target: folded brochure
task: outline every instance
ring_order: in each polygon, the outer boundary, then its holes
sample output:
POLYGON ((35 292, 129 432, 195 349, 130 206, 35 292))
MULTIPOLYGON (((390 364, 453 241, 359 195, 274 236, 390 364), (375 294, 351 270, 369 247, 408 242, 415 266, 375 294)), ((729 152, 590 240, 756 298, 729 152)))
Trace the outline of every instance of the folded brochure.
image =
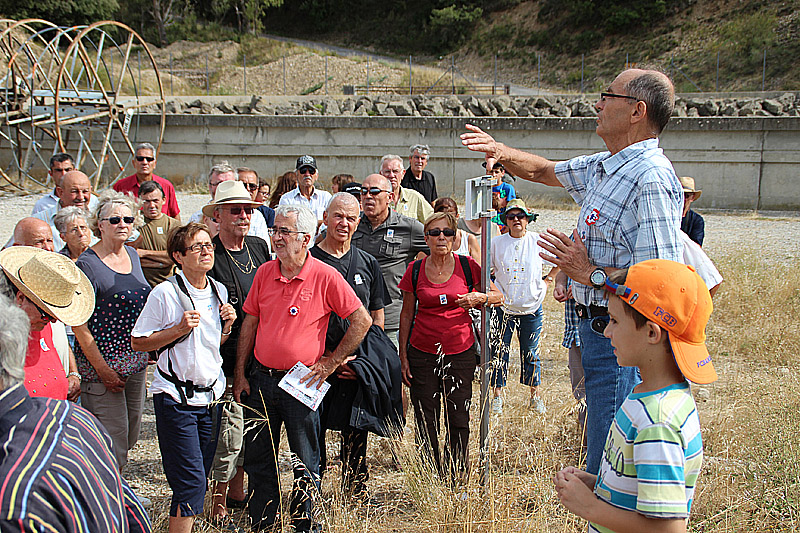
POLYGON ((292 396, 312 410, 316 410, 321 403, 330 386, 329 382, 323 382, 322 387, 317 389, 318 381, 316 379, 311 387, 306 386, 308 382, 301 383, 299 380, 306 376, 310 373, 310 369, 301 362, 297 362, 280 381, 278 385, 292 396))

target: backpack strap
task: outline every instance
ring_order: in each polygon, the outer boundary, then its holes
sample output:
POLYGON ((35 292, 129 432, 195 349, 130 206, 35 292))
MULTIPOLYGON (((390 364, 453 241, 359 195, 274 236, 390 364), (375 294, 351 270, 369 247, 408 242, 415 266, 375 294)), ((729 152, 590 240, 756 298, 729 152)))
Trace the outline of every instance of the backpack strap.
POLYGON ((423 259, 419 259, 414 261, 412 265, 412 275, 411 279, 414 296, 417 297, 417 286, 421 267, 423 259))
POLYGON ((459 258, 460 262, 465 278, 468 288, 468 292, 472 292, 474 288, 474 282, 471 269, 469 262, 468 257, 460 254, 454 254, 459 258))

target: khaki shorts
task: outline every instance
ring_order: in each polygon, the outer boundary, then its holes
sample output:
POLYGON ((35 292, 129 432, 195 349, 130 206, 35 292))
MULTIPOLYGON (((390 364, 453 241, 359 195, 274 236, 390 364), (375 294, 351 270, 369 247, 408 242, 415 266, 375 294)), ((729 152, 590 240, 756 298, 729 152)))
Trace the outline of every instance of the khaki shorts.
POLYGON ((244 420, 242 407, 233 400, 232 388, 228 387, 221 401, 220 422, 220 433, 211 473, 212 482, 227 483, 235 476, 237 467, 243 465, 244 458, 243 447, 243 438, 244 420))

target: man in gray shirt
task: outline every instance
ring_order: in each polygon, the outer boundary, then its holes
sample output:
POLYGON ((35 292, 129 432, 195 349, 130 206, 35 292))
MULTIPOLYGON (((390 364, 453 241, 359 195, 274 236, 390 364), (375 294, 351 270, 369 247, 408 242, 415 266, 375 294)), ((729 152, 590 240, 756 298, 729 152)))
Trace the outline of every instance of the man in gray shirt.
POLYGON ((409 264, 421 252, 429 255, 429 249, 425 242, 423 226, 419 221, 399 214, 389 208, 394 199, 391 184, 387 178, 379 174, 371 174, 362 182, 361 199, 363 216, 352 238, 352 245, 370 254, 376 258, 381 268, 384 280, 392 299, 392 303, 385 307, 384 330, 396 346, 398 342, 399 317, 402 306, 402 297, 398 285, 409 264))

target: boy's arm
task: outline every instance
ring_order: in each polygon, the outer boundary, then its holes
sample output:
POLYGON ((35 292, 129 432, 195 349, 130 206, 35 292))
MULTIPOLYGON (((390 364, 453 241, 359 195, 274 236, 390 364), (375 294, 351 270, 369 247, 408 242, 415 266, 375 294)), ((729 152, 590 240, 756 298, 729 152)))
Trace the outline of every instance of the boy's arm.
POLYGON ((636 512, 624 510, 613 506, 597 498, 587 484, 586 476, 581 476, 572 469, 564 469, 556 474, 554 481, 561 503, 569 510, 584 519, 619 533, 637 533, 643 531, 655 533, 686 533, 686 520, 682 518, 668 519, 660 519, 650 518, 636 512))

